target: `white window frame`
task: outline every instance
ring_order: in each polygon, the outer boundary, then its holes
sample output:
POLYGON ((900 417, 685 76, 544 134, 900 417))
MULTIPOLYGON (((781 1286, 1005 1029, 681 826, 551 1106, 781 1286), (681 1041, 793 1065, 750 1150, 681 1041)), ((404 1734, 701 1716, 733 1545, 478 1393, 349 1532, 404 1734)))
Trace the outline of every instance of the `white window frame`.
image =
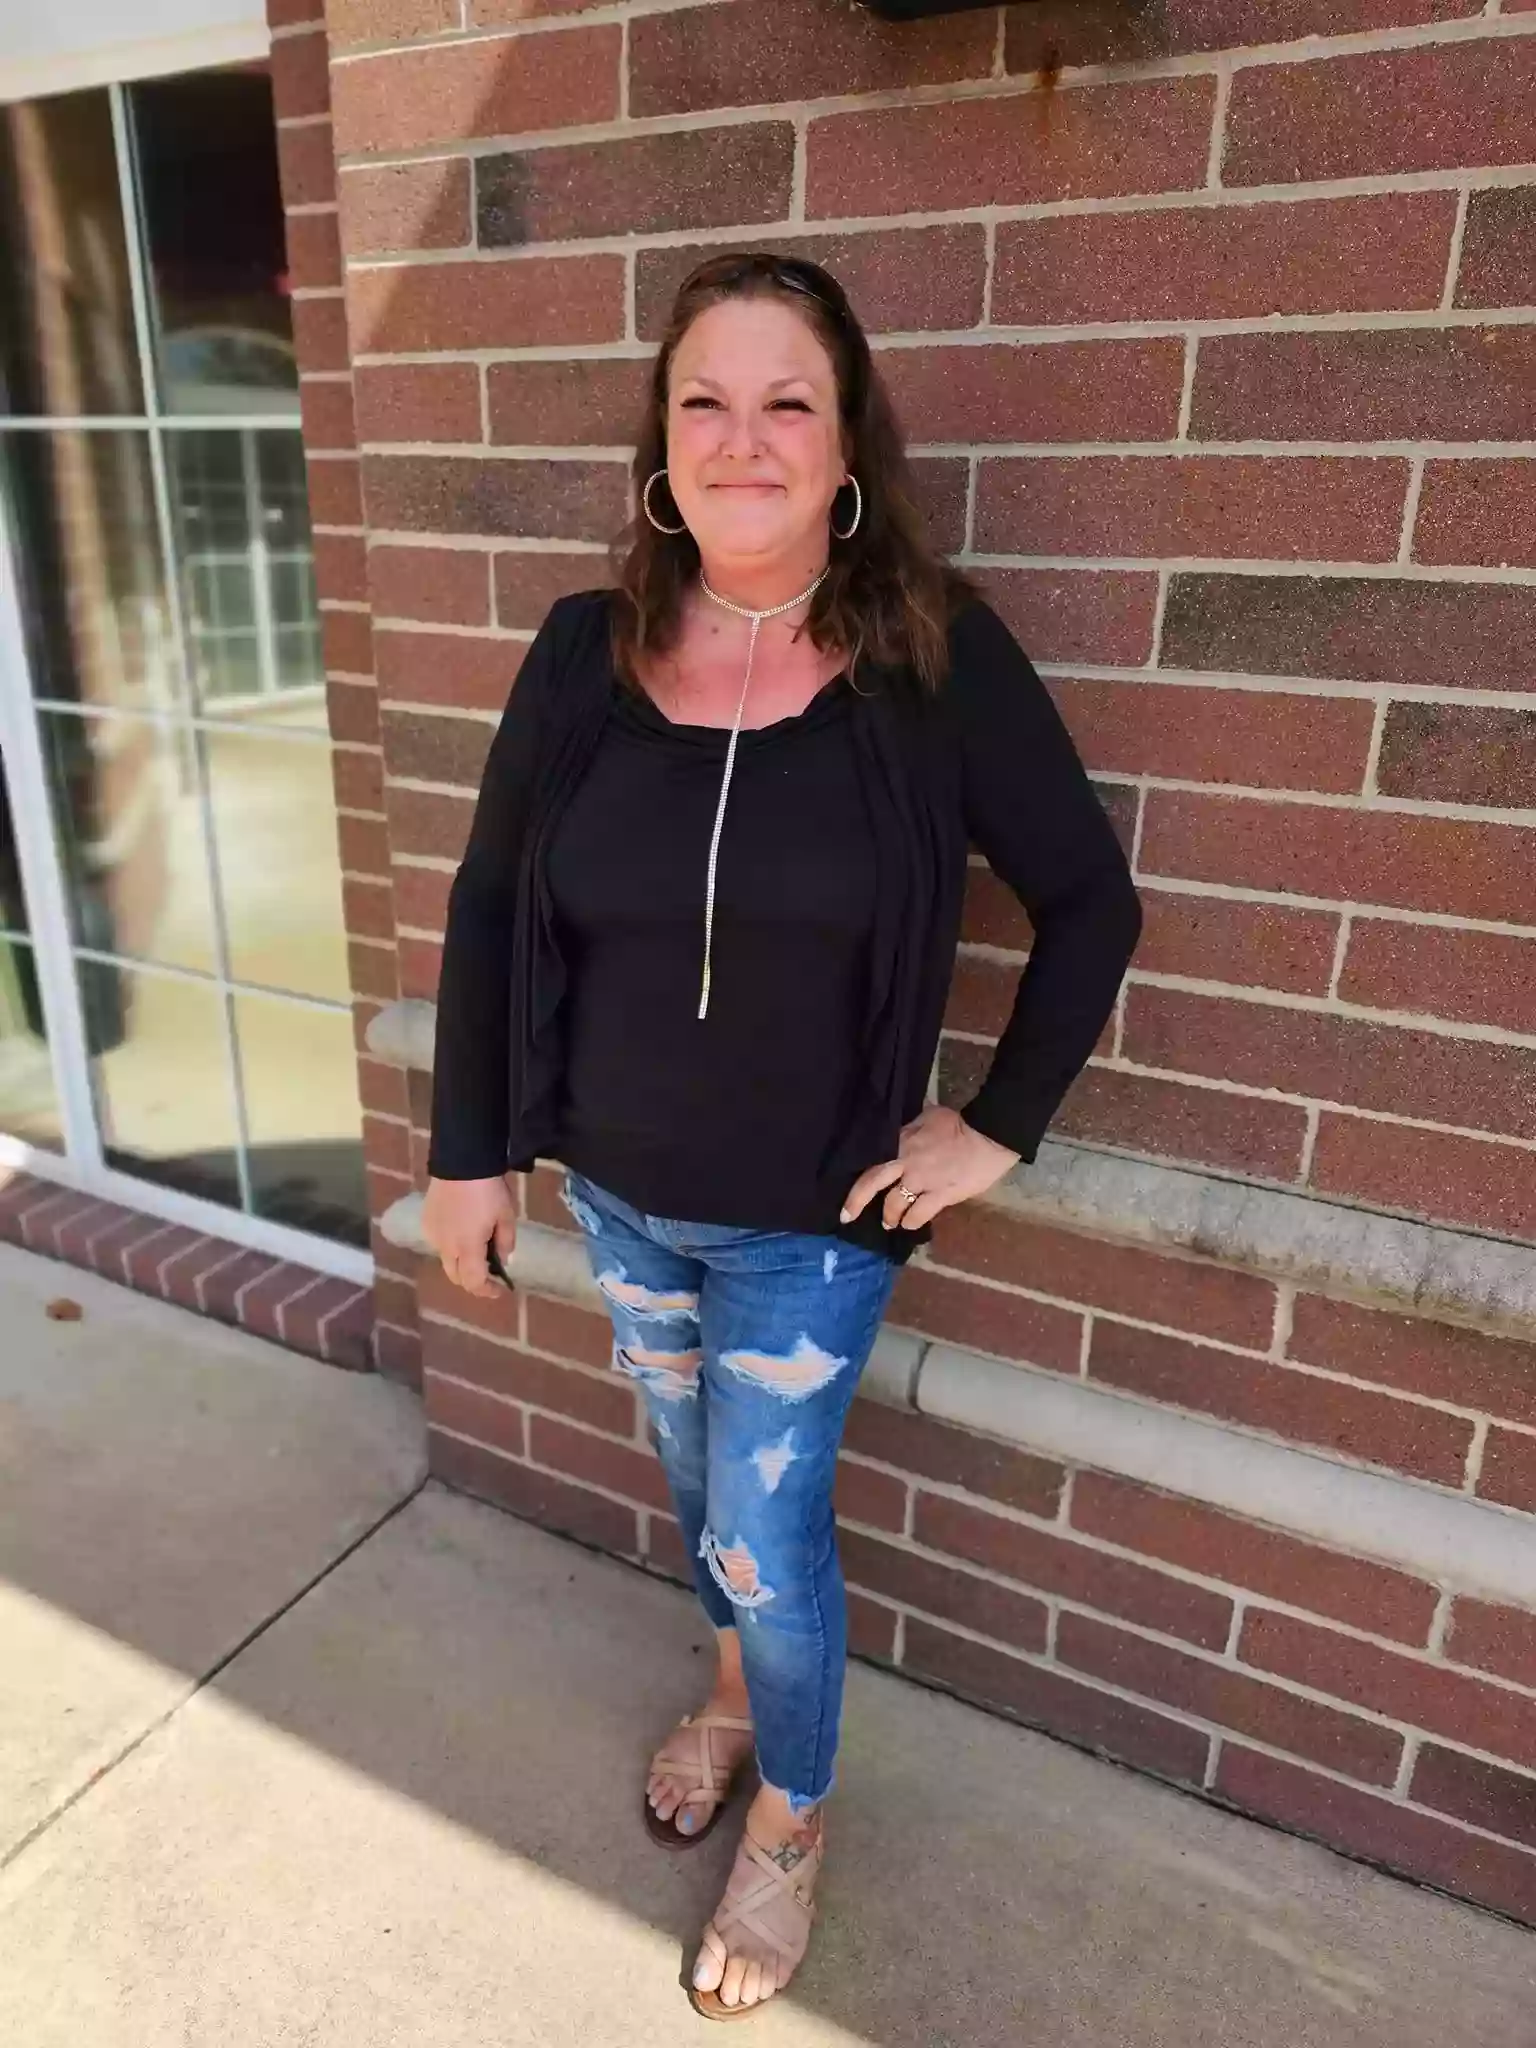
MULTIPOLYGON (((232 1008, 240 994, 278 994, 291 1003, 351 1018, 351 1005, 286 991, 267 991, 233 976, 206 774, 201 779, 204 838, 214 925, 215 971, 211 976, 145 962, 154 972, 196 982, 219 996, 242 1208, 227 1207, 132 1175, 107 1163, 101 1145, 76 960, 119 960, 74 945, 39 726, 39 713, 52 710, 90 717, 90 708, 41 696, 34 688, 5 507, 0 501, 0 735, 28 920, 64 1142, 61 1154, 0 1133, 0 1166, 21 1170, 366 1286, 374 1277, 370 1253, 251 1214, 246 1107, 232 1008)), ((188 708, 196 705, 187 658, 187 624, 173 529, 164 436, 182 430, 239 430, 244 448, 256 431, 298 432, 297 398, 290 413, 170 414, 160 409, 142 234, 142 211, 130 143, 130 110, 121 71, 106 83, 111 109, 145 411, 139 415, 2 420, 0 433, 50 432, 93 427, 145 434, 173 644, 188 708)), ((208 732, 250 731, 245 720, 219 714, 215 702, 179 713, 135 712, 134 716, 190 732, 200 749, 208 732)), ((262 721, 261 737, 316 746, 316 734, 262 721)))

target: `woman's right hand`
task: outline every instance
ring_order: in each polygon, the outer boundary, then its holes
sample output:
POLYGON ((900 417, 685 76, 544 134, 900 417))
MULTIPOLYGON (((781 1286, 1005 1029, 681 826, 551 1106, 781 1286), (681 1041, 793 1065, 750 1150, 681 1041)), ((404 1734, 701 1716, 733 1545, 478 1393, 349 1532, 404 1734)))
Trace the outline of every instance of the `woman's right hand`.
POLYGON ((487 1248, 493 1239, 504 1266, 510 1259, 515 1245, 517 1213, 505 1176, 465 1181, 430 1179, 424 1201, 421 1224, 426 1238, 439 1257, 447 1278, 470 1294, 483 1298, 494 1298, 499 1290, 490 1273, 487 1248))

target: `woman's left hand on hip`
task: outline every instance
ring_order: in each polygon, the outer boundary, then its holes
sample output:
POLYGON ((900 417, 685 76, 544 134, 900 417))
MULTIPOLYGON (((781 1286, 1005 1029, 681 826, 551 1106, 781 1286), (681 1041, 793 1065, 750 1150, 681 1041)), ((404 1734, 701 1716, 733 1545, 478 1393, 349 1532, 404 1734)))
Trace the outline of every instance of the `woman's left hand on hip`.
POLYGON ((881 1191, 886 1191, 881 1214, 886 1228, 919 1229, 946 1207, 978 1197, 997 1183, 1018 1162, 1020 1155, 977 1132, 954 1110, 932 1105, 902 1129, 898 1158, 870 1168, 858 1178, 841 1213, 844 1223, 855 1219, 881 1191))

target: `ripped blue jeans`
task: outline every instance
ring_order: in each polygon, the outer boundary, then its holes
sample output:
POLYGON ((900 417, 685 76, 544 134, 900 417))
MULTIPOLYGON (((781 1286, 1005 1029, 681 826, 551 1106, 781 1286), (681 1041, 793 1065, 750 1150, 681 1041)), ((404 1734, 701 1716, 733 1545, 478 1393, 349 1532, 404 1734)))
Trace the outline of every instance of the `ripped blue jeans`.
POLYGON ((568 1179, 566 1200, 586 1236, 592 1267, 615 1327, 615 1363, 641 1387, 703 1606, 716 1629, 738 1629, 762 1778, 800 1812, 819 1804, 833 1784, 846 1658, 846 1602, 836 1546, 832 1493, 842 1428, 892 1289, 896 1268, 886 1257, 826 1237, 695 1224, 644 1214, 574 1174, 568 1179))

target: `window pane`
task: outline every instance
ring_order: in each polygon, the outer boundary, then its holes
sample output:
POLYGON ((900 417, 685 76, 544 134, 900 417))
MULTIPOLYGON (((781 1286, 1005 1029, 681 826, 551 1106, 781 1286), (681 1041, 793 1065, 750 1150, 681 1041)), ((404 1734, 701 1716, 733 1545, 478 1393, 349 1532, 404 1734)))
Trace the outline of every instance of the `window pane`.
POLYGON ((276 999, 241 994, 234 1003, 243 1084, 253 1202, 258 1214, 291 1226, 360 1245, 367 1243, 367 1203, 361 1145, 355 1055, 350 1013, 318 1010, 276 999))
POLYGON ((130 91, 162 405, 167 412, 297 412, 297 376, 292 342, 283 220, 277 170, 275 120, 268 77, 263 66, 198 72, 135 84, 130 91))
POLYGON ((49 768, 54 814, 75 943, 82 948, 213 973, 217 963, 194 745, 189 732, 139 719, 87 718, 64 712, 41 713, 41 736, 49 768))
POLYGON ((0 1131, 49 1150, 62 1149, 62 1133, 32 948, 21 942, 0 940, 0 1131))
POLYGON ((214 989, 193 982, 109 964, 79 962, 78 973, 93 1058, 93 1072, 104 1153, 110 1163, 129 1173, 233 1207, 239 1206, 234 1115, 221 998, 214 989))
POLYGON ((300 438, 295 431, 248 429, 178 431, 166 437, 175 535, 184 587, 189 661, 194 689, 203 708, 222 716, 248 716, 324 730, 323 672, 300 438))
POLYGON ((0 482, 16 553, 18 581, 34 689, 42 698, 130 709, 167 708, 180 697, 179 672, 155 520, 147 436, 142 430, 62 430, 0 436, 0 482))
POLYGON ((28 929, 27 909, 21 883, 19 857, 3 757, 0 755, 0 933, 26 933, 28 929))
POLYGON ((232 977, 239 981, 345 1002, 350 1000, 330 753, 321 741, 266 738, 239 729, 204 733, 232 977))
POLYGON ((95 90, 0 107, 0 413, 70 417, 142 413, 144 407, 133 326, 127 251, 120 203, 108 94, 95 90))

